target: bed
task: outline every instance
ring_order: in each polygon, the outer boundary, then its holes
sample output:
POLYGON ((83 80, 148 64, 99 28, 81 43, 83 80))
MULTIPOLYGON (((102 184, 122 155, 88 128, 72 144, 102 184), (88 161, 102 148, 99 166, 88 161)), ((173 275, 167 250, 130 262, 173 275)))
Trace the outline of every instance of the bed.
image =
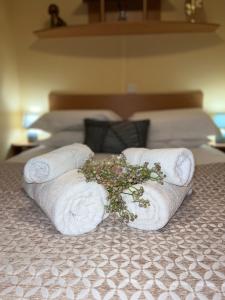
MULTIPOLYGON (((225 174, 225 155, 204 145, 193 149, 198 165, 196 169, 193 192, 192 196, 187 198, 167 226, 156 232, 145 232, 129 228, 112 217, 106 220, 94 232, 78 237, 71 237, 63 236, 57 232, 43 213, 24 193, 21 189, 21 181, 24 162, 29 158, 50 150, 45 146, 41 146, 0 165, 0 300, 25 299, 124 299, 212 299, 217 300, 225 298, 225 186, 224 182, 225 174)), ((128 95, 106 96, 50 94, 50 110, 100 108, 114 110, 126 118, 136 111, 146 110, 188 108, 201 108, 203 96, 201 92, 193 92, 165 95, 128 95)))
MULTIPOLYGON (((119 114, 122 118, 127 119, 133 114, 138 111, 168 111, 176 109, 201 109, 203 101, 203 93, 200 91, 192 91, 194 92, 189 92, 165 94, 148 94, 140 95, 136 94, 124 95, 81 95, 67 94, 55 92, 52 92, 49 97, 49 111, 55 111, 84 110, 109 109, 119 114)), ((197 164, 206 164, 215 162, 225 162, 225 155, 220 151, 209 146, 203 141, 202 143, 189 147, 194 153, 197 164)), ((44 143, 42 144, 34 149, 32 149, 24 152, 8 160, 8 162, 24 163, 31 158, 45 153, 54 150, 55 145, 44 143)), ((104 157, 104 155, 97 155, 100 157, 104 157)))
MULTIPOLYGON (((199 165, 207 164, 212 163, 216 163, 225 162, 225 157, 224 153, 214 148, 213 148, 206 144, 204 144, 199 147, 191 148, 189 149, 193 152, 195 159, 196 164, 199 165)), ((8 162, 13 163, 24 163, 26 162, 33 157, 41 155, 51 151, 55 150, 55 148, 46 146, 45 145, 41 145, 33 149, 25 151, 24 152, 9 159, 8 162)), ((104 158, 107 156, 103 154, 97 154, 96 156, 99 158, 104 158)))

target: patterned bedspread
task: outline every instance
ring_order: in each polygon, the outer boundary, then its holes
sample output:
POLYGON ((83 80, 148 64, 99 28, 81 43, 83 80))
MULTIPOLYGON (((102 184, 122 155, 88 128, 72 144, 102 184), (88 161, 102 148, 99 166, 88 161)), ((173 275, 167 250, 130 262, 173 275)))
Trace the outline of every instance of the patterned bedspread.
POLYGON ((20 190, 22 166, 18 164, 2 164, 0 168, 0 300, 29 299, 41 300, 46 299, 105 299, 129 299, 133 300, 142 299, 211 299, 216 300, 225 299, 225 164, 214 164, 197 167, 194 183, 194 192, 192 196, 184 200, 183 204, 174 217, 165 228, 157 232, 145 232, 129 228, 112 218, 108 219, 94 232, 78 237, 71 237, 63 236, 56 231, 42 211, 20 190))

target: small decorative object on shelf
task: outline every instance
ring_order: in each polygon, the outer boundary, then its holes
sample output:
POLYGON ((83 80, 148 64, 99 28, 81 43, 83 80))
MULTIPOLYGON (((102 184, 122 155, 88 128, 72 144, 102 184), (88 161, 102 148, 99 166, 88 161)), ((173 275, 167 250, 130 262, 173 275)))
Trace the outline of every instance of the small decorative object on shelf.
POLYGON ((49 4, 48 12, 51 17, 50 24, 51 28, 66 26, 67 25, 65 21, 64 20, 60 18, 59 14, 60 10, 59 12, 59 7, 57 5, 53 4, 51 4, 50 6, 49 4))
POLYGON ((133 201, 141 207, 146 208, 150 205, 149 201, 143 198, 144 191, 143 187, 138 188, 134 185, 143 183, 149 180, 163 184, 165 176, 161 170, 161 166, 157 163, 150 167, 147 162, 141 166, 133 166, 128 163, 124 155, 120 155, 116 156, 114 155, 109 158, 104 160, 99 160, 89 159, 79 171, 85 175, 87 182, 95 181, 99 184, 102 184, 108 192, 108 203, 106 207, 106 213, 116 214, 123 222, 127 223, 135 220, 137 216, 128 210, 125 202, 122 196, 124 194, 132 195, 133 201))
POLYGON ((203 0, 185 0, 185 12, 187 19, 190 23, 196 23, 197 19, 198 11, 203 8, 203 0))
POLYGON ((58 26, 61 26, 65 23, 58 22, 59 15, 54 6, 50 9, 51 15, 53 11, 54 13, 52 17, 52 27, 56 27, 53 29, 44 29, 35 31, 35 34, 40 38, 60 38, 102 36, 137 35, 163 34, 194 33, 211 33, 216 31, 220 25, 215 23, 208 23, 204 21, 202 12, 203 0, 183 0, 185 4, 185 13, 188 20, 182 21, 163 21, 161 18, 163 6, 161 5, 164 0, 83 0, 88 10, 88 24, 79 24, 58 28, 58 26), (200 20, 202 16, 202 22, 196 22, 200 20))
POLYGON ((118 2, 119 15, 118 20, 121 21, 125 21, 127 20, 126 5, 126 1, 124 0, 118 0, 118 2))

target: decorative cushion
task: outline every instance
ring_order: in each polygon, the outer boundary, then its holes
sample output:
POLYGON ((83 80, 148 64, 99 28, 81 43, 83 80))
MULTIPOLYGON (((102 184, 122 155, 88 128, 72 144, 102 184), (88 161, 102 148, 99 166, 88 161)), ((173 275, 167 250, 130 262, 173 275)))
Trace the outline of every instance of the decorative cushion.
POLYGON ((149 120, 133 121, 118 121, 114 122, 110 121, 101 121, 93 119, 85 119, 85 142, 94 152, 99 153, 121 153, 125 149, 131 147, 145 147, 146 145, 148 130, 150 122, 149 120))

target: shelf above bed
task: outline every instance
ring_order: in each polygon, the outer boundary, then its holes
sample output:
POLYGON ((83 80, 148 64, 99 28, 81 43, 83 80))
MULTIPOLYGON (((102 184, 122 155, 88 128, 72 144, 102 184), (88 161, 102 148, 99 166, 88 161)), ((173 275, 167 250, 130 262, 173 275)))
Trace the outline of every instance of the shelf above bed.
POLYGON ((219 26, 219 24, 205 23, 196 23, 194 24, 185 22, 169 21, 149 21, 129 22, 125 22, 121 21, 119 22, 109 22, 95 23, 80 25, 71 26, 40 30, 33 32, 40 38, 59 38, 97 36, 105 36, 128 35, 146 35, 153 34, 192 33, 206 33, 215 32, 219 26))

